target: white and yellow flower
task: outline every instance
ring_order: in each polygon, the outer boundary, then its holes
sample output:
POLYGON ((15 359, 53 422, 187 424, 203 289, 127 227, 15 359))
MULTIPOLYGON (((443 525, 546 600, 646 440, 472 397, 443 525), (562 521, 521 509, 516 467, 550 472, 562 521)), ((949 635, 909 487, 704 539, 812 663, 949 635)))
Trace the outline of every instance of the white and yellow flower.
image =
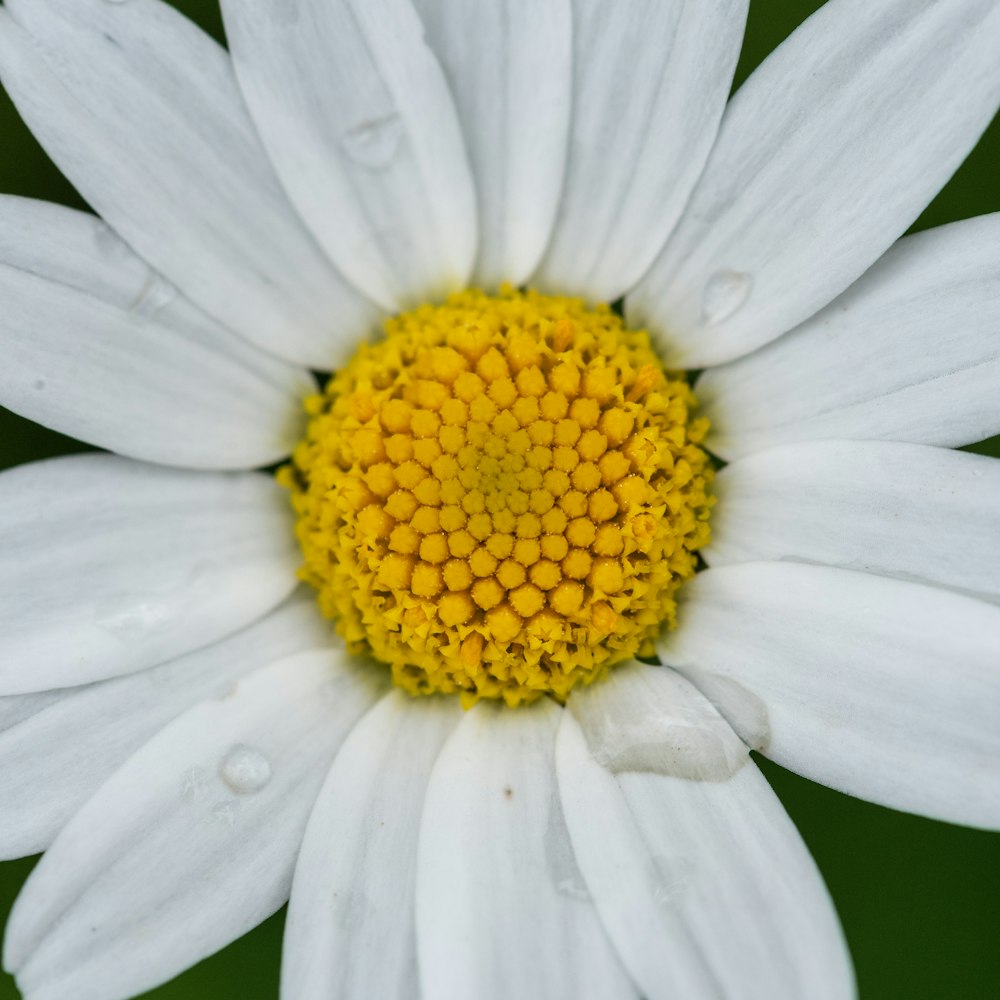
POLYGON ((834 911, 806 849, 748 753, 751 747, 813 779, 872 801, 977 827, 1000 828, 1000 463, 949 449, 1000 432, 1000 216, 977 218, 897 241, 973 146, 1000 104, 1000 7, 992 0, 828 0, 728 101, 748 0, 222 0, 231 56, 160 0, 6 0, 0 11, 0 79, 44 147, 102 218, 12 197, 0 198, 0 403, 107 451, 27 465, 0 475, 0 856, 46 852, 14 908, 3 957, 29 1000, 120 1000, 167 980, 290 902, 281 994, 288 999, 850 998, 854 980, 834 911), (337 372, 319 391, 309 370, 337 372), (680 372, 705 369, 693 390, 680 372))

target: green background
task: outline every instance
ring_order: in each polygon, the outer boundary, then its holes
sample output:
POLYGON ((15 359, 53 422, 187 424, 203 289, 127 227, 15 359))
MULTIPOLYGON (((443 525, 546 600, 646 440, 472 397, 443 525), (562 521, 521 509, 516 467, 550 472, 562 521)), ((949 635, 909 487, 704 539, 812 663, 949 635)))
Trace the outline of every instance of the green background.
MULTIPOLYGON (((826 879, 841 916, 857 968, 862 1000, 996 1000, 1000 995, 1000 836, 908 816, 851 799, 800 778, 764 760, 760 764, 800 829, 826 879)), ((147 996, 159 1000, 274 1000, 277 996, 283 912, 229 948, 147 996)), ((0 92, 0 190, 85 207, 20 122, 6 97, 0 92)), ((997 120, 968 161, 913 228, 920 229, 1000 209, 1000 124, 997 120)), ((754 0, 737 80, 738 84, 797 24, 821 5, 820 0, 754 0)), ((84 449, 80 444, 0 409, 0 468, 84 449)), ((35 860, 31 859, 0 865, 0 920, 4 919, 35 860)), ((221 39, 223 29, 215 0, 177 0, 175 5, 221 39)), ((19 995, 11 979, 0 974, 0 1000, 15 1000, 19 995)), ((1000 457, 1000 438, 974 449, 1000 457)))

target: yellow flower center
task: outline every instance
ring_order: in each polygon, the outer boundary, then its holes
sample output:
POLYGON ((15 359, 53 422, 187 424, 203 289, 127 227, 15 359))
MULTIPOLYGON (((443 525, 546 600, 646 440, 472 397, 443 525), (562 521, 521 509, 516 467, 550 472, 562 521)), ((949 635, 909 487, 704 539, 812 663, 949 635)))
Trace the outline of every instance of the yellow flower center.
POLYGON ((694 399, 684 378, 664 372, 645 333, 627 330, 611 309, 507 288, 497 297, 466 290, 438 307, 425 306, 387 322, 385 340, 360 349, 350 364, 331 379, 323 394, 308 399, 309 429, 280 478, 291 489, 305 562, 301 576, 318 590, 320 606, 352 647, 369 651, 392 668, 394 682, 412 693, 459 693, 467 706, 480 698, 502 698, 512 706, 549 694, 563 700, 575 684, 591 682, 615 663, 650 652, 657 633, 675 622, 677 588, 696 571, 696 551, 707 542, 712 469, 700 443, 708 422, 689 419, 694 399))

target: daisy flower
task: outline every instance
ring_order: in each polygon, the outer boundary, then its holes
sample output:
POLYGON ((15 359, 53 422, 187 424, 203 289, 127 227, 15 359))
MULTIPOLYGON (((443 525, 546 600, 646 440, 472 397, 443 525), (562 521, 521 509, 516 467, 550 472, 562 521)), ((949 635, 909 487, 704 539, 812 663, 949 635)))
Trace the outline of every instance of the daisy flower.
POLYGON ((751 748, 817 781, 874 802, 977 827, 1000 828, 1000 464, 951 449, 999 432, 1000 217, 984 217, 899 239, 975 144, 1000 104, 1000 7, 992 0, 829 0, 765 61, 728 104, 748 0, 222 0, 229 53, 160 0, 6 0, 0 11, 0 80, 39 141, 100 217, 14 197, 0 199, 0 403, 106 451, 26 465, 0 475, 0 852, 8 859, 45 851, 10 917, 2 958, 29 1000, 121 1000, 157 985, 241 935, 290 900, 281 983, 283 998, 843 1000, 855 994, 851 965, 830 899, 802 841, 750 756, 751 748))

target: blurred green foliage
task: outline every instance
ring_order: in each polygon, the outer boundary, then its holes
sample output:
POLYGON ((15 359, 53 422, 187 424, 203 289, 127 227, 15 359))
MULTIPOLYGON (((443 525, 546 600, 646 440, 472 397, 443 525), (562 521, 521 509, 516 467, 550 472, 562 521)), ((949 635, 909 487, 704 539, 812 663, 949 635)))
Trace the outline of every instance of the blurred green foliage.
MULTIPOLYGON (((848 798, 761 760, 760 764, 811 848, 837 905, 856 964, 862 1000, 993 1000, 1000 996, 1000 835, 968 830, 905 815, 848 798)), ((216 956, 148 995, 149 1000, 275 1000, 284 916, 282 912, 216 956)), ((0 164, 0 190, 86 207, 23 126, 6 97, 0 93, 0 129, 4 154, 0 164)), ((918 230, 1000 209, 1000 124, 997 120, 958 174, 913 226, 918 230)), ((821 4, 821 0, 754 0, 744 49, 737 74, 737 86, 772 49, 821 4)), ((0 469, 44 457, 85 450, 85 446, 0 409, 0 469)), ((34 860, 0 864, 0 920, 4 919, 34 860)), ((175 0, 175 5, 222 41, 223 31, 216 0, 175 0)), ((0 1000, 17 1000, 18 992, 9 978, 0 974, 0 1000)), ((972 449, 1000 457, 999 438, 972 449)))

